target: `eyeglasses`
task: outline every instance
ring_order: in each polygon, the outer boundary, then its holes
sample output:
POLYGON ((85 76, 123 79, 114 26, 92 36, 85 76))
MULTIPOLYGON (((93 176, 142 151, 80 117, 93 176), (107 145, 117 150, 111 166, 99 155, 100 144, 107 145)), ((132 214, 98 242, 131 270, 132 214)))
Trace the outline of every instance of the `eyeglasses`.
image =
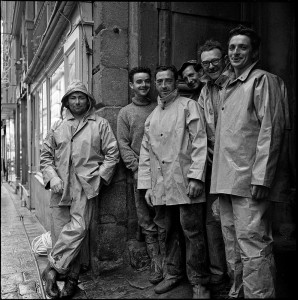
POLYGON ((221 58, 210 60, 212 61, 202 61, 201 64, 203 68, 208 68, 210 64, 210 62, 213 66, 217 66, 220 62, 222 58, 221 56, 221 58))

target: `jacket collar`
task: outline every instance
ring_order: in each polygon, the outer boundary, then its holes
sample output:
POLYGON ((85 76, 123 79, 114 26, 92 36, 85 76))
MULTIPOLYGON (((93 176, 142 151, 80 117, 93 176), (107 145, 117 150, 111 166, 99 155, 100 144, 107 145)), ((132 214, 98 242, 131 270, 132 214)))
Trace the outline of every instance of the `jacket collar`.
POLYGON ((254 68, 255 68, 259 61, 257 61, 252 64, 237 78, 236 77, 235 73, 231 65, 229 63, 227 70, 224 72, 226 76, 228 76, 232 82, 238 80, 244 82, 250 74, 254 68))
POLYGON ((224 84, 229 78, 225 72, 226 68, 225 68, 220 76, 214 81, 206 74, 205 73, 198 79, 203 83, 204 83, 209 87, 216 86, 220 89, 222 88, 224 84))
POLYGON ((164 108, 170 104, 170 103, 174 102, 176 98, 178 95, 178 89, 176 89, 173 91, 168 95, 166 97, 160 98, 160 97, 159 95, 157 99, 158 105, 159 105, 163 108, 164 108))

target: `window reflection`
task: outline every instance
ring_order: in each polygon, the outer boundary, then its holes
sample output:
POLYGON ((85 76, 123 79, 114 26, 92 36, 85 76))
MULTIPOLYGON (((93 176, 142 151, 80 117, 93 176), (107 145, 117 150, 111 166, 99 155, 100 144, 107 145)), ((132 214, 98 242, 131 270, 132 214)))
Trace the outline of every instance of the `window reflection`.
POLYGON ((51 108, 50 106, 51 112, 51 126, 53 125, 55 121, 57 121, 60 117, 61 100, 65 92, 64 79, 64 62, 62 62, 58 68, 53 74, 50 79, 50 94, 51 108))

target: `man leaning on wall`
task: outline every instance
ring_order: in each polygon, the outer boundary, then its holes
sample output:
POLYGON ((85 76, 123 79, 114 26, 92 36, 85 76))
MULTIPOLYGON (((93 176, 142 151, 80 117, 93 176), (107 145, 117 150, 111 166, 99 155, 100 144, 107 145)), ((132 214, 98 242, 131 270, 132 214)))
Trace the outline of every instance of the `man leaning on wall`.
POLYGON ((41 169, 46 189, 51 189, 51 198, 50 202, 52 221, 51 227, 52 249, 48 256, 49 263, 43 272, 42 277, 46 284, 46 294, 53 298, 63 298, 70 297, 74 294, 78 282, 80 267, 80 252, 90 224, 94 208, 102 185, 108 185, 111 181, 116 165, 119 161, 119 152, 116 139, 107 120, 97 115, 94 107, 96 102, 93 95, 89 93, 83 83, 77 80, 71 83, 61 101, 61 118, 52 126, 45 139, 41 153, 41 169), (56 281, 64 277, 66 281, 62 291, 59 290, 56 281), (62 114, 65 107, 65 115, 62 114))

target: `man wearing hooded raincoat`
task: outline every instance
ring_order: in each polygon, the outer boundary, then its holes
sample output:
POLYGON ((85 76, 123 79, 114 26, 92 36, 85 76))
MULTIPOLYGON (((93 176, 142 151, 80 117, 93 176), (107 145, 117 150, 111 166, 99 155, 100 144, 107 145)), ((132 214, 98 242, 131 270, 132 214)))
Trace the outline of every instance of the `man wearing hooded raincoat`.
POLYGON ((155 292, 161 294, 173 289, 183 278, 184 251, 186 251, 186 271, 188 279, 193 288, 194 295, 209 297, 209 292, 206 286, 209 281, 209 271, 207 259, 207 246, 205 236, 205 230, 203 214, 204 208, 203 204, 206 200, 204 191, 205 169, 207 154, 207 139, 203 116, 197 101, 180 96, 177 91, 178 73, 174 66, 158 66, 155 72, 155 80, 158 93, 158 105, 148 117, 145 123, 144 135, 141 147, 138 172, 138 189, 146 189, 145 199, 150 206, 163 206, 165 210, 166 246, 166 252, 165 267, 166 271, 165 278, 155 288, 155 292), (184 245, 182 237, 185 241, 185 249, 181 249, 184 245))
POLYGON ((110 184, 116 165, 119 160, 119 153, 116 139, 107 120, 97 115, 94 108, 95 104, 95 99, 87 90, 83 83, 76 80, 71 83, 62 99, 61 117, 52 127, 45 139, 41 155, 41 169, 46 190, 51 188, 51 199, 50 204, 52 217, 51 234, 53 247, 48 257, 49 263, 42 275, 46 283, 46 292, 52 298, 72 296, 77 284, 80 266, 78 256, 84 239, 87 233, 91 219, 94 206, 102 184, 110 184), (66 282, 62 291, 60 293, 56 283, 57 276, 66 274, 66 282), (65 118, 61 118, 64 107, 66 108, 65 118))
POLYGON ((274 280, 275 276, 275 266, 273 254, 273 242, 270 215, 270 190, 272 193, 278 159, 280 155, 284 132, 286 124, 285 117, 286 90, 283 81, 277 76, 257 68, 257 59, 260 40, 256 33, 251 29, 241 25, 230 31, 228 47, 228 54, 231 65, 225 73, 229 78, 221 94, 221 103, 216 130, 211 182, 211 193, 219 193, 220 215, 229 271, 233 281, 229 294, 232 299, 244 295, 245 298, 275 298, 274 280))

